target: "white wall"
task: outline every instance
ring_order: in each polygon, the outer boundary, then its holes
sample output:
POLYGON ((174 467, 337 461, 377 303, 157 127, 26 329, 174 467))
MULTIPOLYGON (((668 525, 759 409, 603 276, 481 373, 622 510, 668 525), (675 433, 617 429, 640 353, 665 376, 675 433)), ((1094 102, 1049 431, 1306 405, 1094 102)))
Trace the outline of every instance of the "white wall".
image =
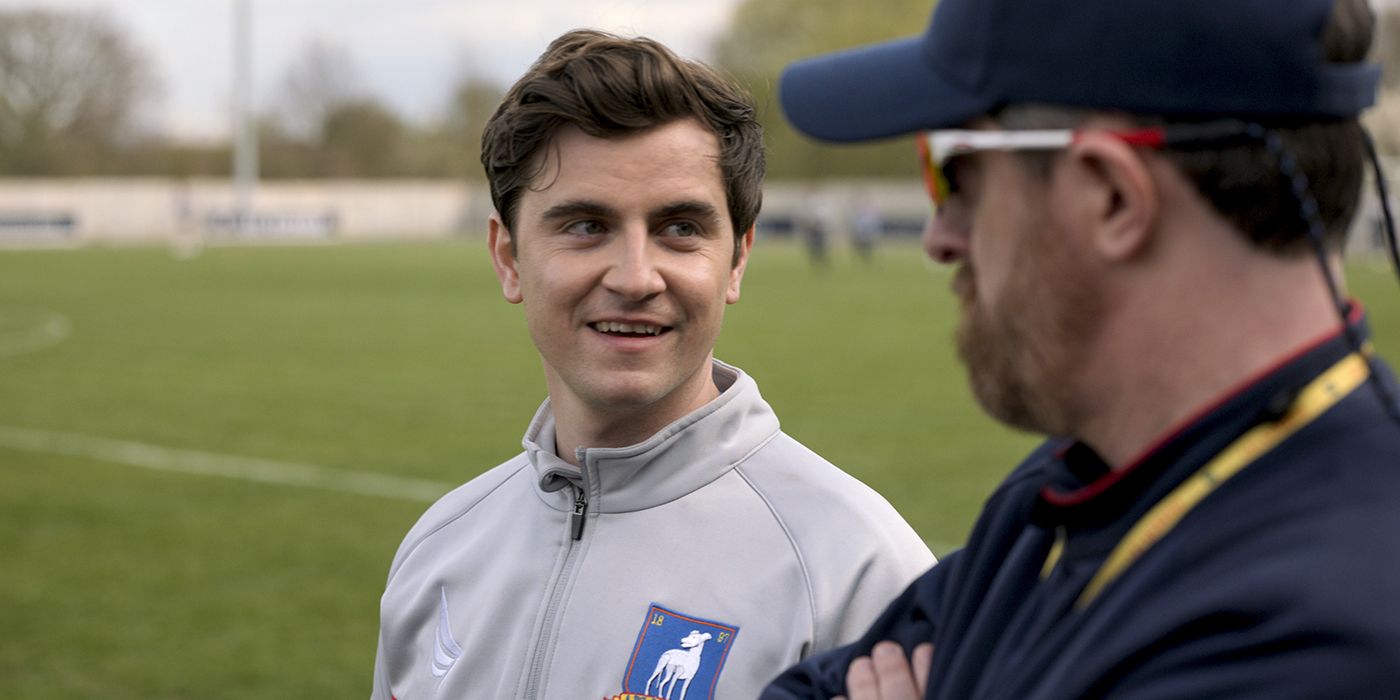
MULTIPOLYGON (((236 236, 209 228, 209 217, 234 213, 235 192, 228 179, 0 179, 0 247, 157 244, 181 237, 203 236, 210 242, 297 240, 357 240, 395 238, 435 238, 482 233, 493 207, 484 184, 445 180, 356 180, 266 181, 258 185, 252 211, 259 218, 296 220, 282 231, 246 231, 236 236), (328 237, 317 231, 295 229, 299 220, 323 218, 333 214, 334 232, 328 237), (51 226, 18 225, 20 220, 49 221, 51 226), (62 219, 72 220, 70 229, 55 225, 62 219)), ((917 237, 919 223, 930 215, 930 205, 921 181, 897 180, 844 180, 819 183, 769 182, 766 186, 759 235, 783 233, 782 227, 804 212, 816 210, 833 238, 840 241, 849 235, 854 210, 861 199, 871 200, 884 216, 887 227, 899 227, 899 235, 917 237)), ((1373 229, 1379 214, 1369 177, 1348 246, 1352 252, 1376 251, 1373 229)), ((1387 162, 1392 188, 1400 188, 1400 162, 1387 162)))
MULTIPOLYGON (((72 179, 32 180, 0 179, 0 245, 63 244, 75 245, 160 243, 176 236, 206 231, 210 216, 230 216, 234 211, 234 189, 227 179, 72 179), (65 236, 55 222, 71 218, 72 228, 65 236), (47 219, 56 225, 23 226, 20 220, 42 222, 47 219)), ((260 183, 253 199, 252 213, 259 218, 291 217, 314 218, 334 214, 334 238, 347 240, 390 237, 447 237, 464 229, 479 230, 470 224, 477 218, 484 222, 491 208, 487 191, 458 181, 323 181, 277 181, 260 183)))

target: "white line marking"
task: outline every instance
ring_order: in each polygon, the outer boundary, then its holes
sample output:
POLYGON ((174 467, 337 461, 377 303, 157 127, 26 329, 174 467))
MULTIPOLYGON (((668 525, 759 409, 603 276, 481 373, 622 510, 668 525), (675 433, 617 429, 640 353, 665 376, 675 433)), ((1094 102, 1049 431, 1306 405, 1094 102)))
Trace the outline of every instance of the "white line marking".
POLYGON ((39 350, 63 342, 71 335, 72 324, 69 318, 61 314, 49 312, 43 316, 43 321, 32 327, 10 332, 0 333, 0 358, 15 356, 39 350))
POLYGON ((414 501, 433 502, 457 485, 448 483, 422 479, 218 454, 59 432, 7 426, 0 426, 0 447, 39 453, 78 457, 162 471, 231 478, 256 482, 295 486, 414 501))
MULTIPOLYGON (((205 476, 213 476, 422 502, 434 502, 457 484, 422 479, 226 455, 60 432, 0 425, 0 447, 31 452, 77 457, 162 471, 205 476)), ((963 545, 927 539, 926 544, 940 558, 963 545)))

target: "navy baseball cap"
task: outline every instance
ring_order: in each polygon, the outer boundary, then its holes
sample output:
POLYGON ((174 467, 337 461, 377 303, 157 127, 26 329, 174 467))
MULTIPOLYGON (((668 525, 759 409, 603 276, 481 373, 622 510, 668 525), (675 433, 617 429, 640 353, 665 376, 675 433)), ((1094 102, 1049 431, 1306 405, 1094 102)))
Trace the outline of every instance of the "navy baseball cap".
POLYGON ((1331 13, 1332 0, 940 0, 924 35, 802 60, 786 68, 779 83, 780 101, 789 121, 808 136, 830 141, 860 141, 959 125, 1009 104, 1035 103, 1167 116, 1321 120, 1354 117, 1374 103, 1380 68, 1368 63, 1338 64, 1325 61, 1321 38, 1331 13))

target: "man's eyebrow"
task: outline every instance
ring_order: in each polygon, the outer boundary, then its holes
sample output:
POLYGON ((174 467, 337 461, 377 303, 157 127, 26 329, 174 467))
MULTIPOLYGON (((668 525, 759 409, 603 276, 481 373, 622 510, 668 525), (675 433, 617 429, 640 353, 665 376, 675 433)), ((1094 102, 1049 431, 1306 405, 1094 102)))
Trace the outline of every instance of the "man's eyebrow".
POLYGON ((695 200, 687 200, 666 205, 651 212, 651 218, 655 220, 686 216, 702 219, 707 223, 713 224, 720 222, 720 213, 714 206, 706 202, 695 200))
POLYGON ((589 200, 573 200, 557 204, 546 210, 542 215, 543 220, 557 220, 583 216, 604 219, 615 219, 618 215, 616 210, 604 204, 589 200))

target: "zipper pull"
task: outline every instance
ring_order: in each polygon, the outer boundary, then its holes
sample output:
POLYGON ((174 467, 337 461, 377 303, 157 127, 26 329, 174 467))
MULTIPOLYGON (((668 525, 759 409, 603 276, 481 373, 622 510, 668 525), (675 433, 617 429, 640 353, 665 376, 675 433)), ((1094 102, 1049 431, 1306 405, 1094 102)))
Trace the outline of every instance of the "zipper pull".
POLYGON ((574 509, 571 517, 572 539, 576 541, 581 540, 587 503, 583 489, 579 488, 576 491, 576 497, 574 505, 574 509))

